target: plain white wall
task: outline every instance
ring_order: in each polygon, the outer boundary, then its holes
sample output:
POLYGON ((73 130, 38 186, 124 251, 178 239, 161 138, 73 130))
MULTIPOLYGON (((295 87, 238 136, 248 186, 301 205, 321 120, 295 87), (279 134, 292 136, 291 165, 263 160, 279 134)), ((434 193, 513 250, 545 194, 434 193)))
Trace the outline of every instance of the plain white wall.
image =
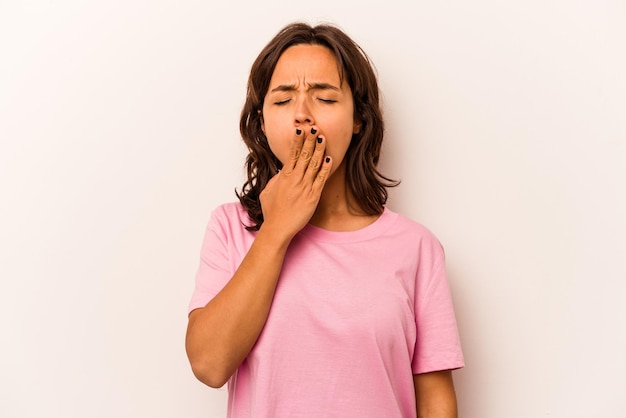
POLYGON ((624 416, 626 256, 626 8, 621 0, 566 0, 406 2, 318 1, 313 3, 273 0, 245 3, 157 0, 90 2, 0 1, 0 417, 224 417, 226 391, 206 388, 192 378, 183 349, 187 309, 203 231, 211 209, 234 198, 233 190, 242 184, 244 151, 239 139, 237 123, 249 67, 259 50, 284 24, 297 19, 338 23, 369 53, 379 72, 388 126, 382 165, 385 172, 404 181, 391 195, 389 206, 427 225, 444 242, 467 364, 456 376, 461 416, 470 418, 619 417, 624 416))

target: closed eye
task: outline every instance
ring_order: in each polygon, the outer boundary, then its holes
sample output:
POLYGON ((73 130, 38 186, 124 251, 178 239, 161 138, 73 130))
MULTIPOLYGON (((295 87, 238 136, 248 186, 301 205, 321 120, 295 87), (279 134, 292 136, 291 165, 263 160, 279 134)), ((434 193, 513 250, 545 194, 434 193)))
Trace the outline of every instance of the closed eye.
POLYGON ((287 104, 290 100, 291 99, 285 99, 287 100, 283 100, 275 102, 273 103, 278 106, 279 106, 287 104))
POLYGON ((338 100, 327 99, 321 98, 317 99, 324 103, 336 103, 337 101, 338 100))

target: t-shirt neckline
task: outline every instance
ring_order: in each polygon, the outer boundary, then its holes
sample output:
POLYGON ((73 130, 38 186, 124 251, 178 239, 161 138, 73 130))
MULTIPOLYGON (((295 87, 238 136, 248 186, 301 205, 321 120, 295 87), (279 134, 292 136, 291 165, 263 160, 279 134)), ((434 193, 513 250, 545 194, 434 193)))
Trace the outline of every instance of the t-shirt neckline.
POLYGON ((387 231, 398 215, 384 206, 383 212, 374 222, 360 229, 353 231, 333 231, 324 229, 313 225, 309 223, 299 232, 299 235, 317 241, 342 243, 364 241, 374 238, 387 231))

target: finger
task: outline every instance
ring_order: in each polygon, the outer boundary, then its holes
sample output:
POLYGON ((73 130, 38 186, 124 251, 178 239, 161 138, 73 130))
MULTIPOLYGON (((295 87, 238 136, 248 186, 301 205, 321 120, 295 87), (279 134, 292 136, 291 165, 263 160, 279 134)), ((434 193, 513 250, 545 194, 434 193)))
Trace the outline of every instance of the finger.
POLYGON ((323 135, 319 135, 316 140, 315 148, 306 170, 305 177, 309 179, 312 183, 317 174, 320 170, 323 164, 326 145, 326 140, 323 135))
POLYGON ((315 177, 315 179, 312 188, 315 192, 321 193, 321 189, 323 188, 330 174, 332 166, 332 159, 330 156, 326 156, 322 164, 321 168, 315 177))
POLYGON ((314 125, 311 129, 305 132, 305 139, 301 149, 299 157, 296 164, 295 169, 303 173, 304 173, 308 166, 314 151, 317 142, 318 130, 314 125))
POLYGON ((291 141, 290 148, 290 155, 289 160, 285 163, 283 167, 283 171, 288 175, 292 173, 300 156, 301 150, 303 146, 304 138, 307 134, 304 134, 302 129, 297 128, 295 132, 295 138, 291 141))

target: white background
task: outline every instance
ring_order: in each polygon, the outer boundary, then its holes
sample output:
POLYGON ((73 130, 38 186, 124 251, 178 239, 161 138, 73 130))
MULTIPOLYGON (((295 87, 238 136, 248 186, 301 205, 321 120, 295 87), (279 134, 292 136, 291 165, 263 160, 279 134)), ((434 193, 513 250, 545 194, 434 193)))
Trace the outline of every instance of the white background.
POLYGON ((626 244, 626 5, 620 0, 441 1, 260 1, 247 3, 158 0, 58 1, 0 1, 0 417, 223 417, 227 390, 206 388, 193 378, 183 350, 187 303, 191 294, 203 231, 211 209, 234 198, 234 188, 242 185, 244 151, 237 130, 249 67, 261 48, 283 25, 294 20, 337 23, 368 51, 379 73, 388 127, 382 170, 403 182, 392 194, 388 206, 428 226, 444 243, 467 366, 455 375, 462 418, 624 417, 626 362, 626 244))

